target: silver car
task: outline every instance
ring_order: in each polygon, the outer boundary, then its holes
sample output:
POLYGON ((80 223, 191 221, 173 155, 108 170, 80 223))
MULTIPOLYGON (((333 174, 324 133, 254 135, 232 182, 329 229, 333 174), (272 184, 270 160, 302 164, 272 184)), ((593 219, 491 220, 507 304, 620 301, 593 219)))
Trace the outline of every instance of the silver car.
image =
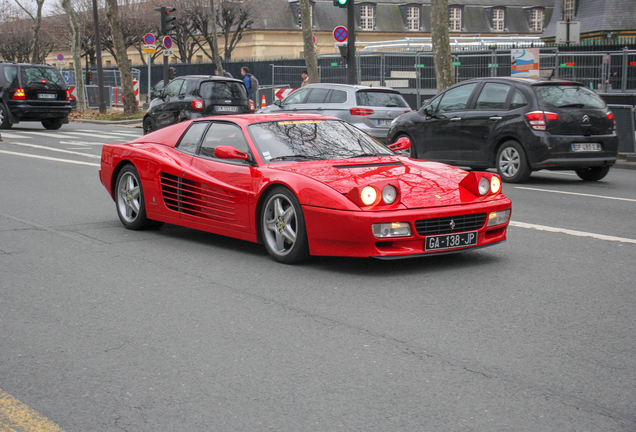
POLYGON ((405 113, 412 110, 399 92, 388 87, 372 87, 359 85, 329 84, 311 84, 298 89, 281 101, 277 101, 272 105, 262 109, 258 112, 298 112, 322 114, 339 118, 352 124, 381 142, 386 144, 388 130, 392 120, 405 113))

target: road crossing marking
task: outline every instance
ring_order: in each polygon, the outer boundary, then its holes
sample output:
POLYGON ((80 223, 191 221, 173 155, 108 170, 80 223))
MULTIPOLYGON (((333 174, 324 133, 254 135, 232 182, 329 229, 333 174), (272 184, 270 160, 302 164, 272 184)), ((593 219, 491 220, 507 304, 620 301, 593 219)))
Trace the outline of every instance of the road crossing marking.
POLYGON ((0 430, 5 431, 26 431, 49 432, 64 432, 62 428, 17 399, 0 389, 0 430))
MULTIPOLYGON (((132 132, 127 132, 111 131, 106 132, 109 134, 119 135, 132 136, 137 137, 141 136, 140 133, 132 132)), ((87 130, 79 130, 82 132, 93 132, 100 133, 99 131, 87 130)))
POLYGON ((77 161, 65 159, 54 158, 43 156, 29 154, 0 150, 0 153, 5 154, 20 156, 33 158, 53 161, 60 162, 83 165, 91 166, 96 167, 102 166, 99 164, 80 161, 77 161))
POLYGON ((573 230, 551 227, 520 222, 510 221, 510 226, 537 230, 558 233, 581 237, 588 237, 608 241, 636 244, 636 239, 632 239, 585 232, 573 230))
POLYGON ((112 135, 108 133, 96 133, 76 132, 68 132, 66 133, 74 135, 70 137, 72 137, 76 135, 94 137, 101 137, 117 139, 121 139, 122 138, 116 135, 112 135))
MULTIPOLYGON (((66 135, 66 134, 61 132, 51 133, 44 132, 24 131, 19 131, 22 133, 39 136, 46 136, 56 138, 71 138, 74 136, 70 135, 66 135)), ((30 138, 30 136, 28 137, 19 137, 22 138, 30 138)))
POLYGON ((93 142, 75 141, 61 141, 58 143, 63 144, 72 145, 91 146, 100 146, 105 144, 102 142, 93 142))
POLYGON ((50 147, 24 143, 8 143, 8 144, 21 146, 52 151, 84 156, 90 158, 94 158, 101 159, 101 156, 88 154, 84 153, 50 147))
POLYGON ((517 186, 515 189, 519 189, 537 191, 543 192, 556 193, 572 195, 590 197, 607 199, 618 200, 623 201, 636 202, 636 199, 632 199, 624 198, 590 194, 560 191, 545 189, 534 188, 517 186))

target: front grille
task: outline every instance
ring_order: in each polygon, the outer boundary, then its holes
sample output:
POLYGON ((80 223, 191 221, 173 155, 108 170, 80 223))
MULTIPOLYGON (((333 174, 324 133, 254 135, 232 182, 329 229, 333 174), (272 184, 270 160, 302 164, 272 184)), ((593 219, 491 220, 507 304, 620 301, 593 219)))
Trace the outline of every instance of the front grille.
POLYGON ((459 215, 455 216, 417 220, 415 223, 415 227, 418 234, 423 236, 454 233, 481 229, 480 228, 484 225, 487 216, 486 213, 481 213, 477 214, 459 215), (454 224, 454 228, 450 227, 454 224))

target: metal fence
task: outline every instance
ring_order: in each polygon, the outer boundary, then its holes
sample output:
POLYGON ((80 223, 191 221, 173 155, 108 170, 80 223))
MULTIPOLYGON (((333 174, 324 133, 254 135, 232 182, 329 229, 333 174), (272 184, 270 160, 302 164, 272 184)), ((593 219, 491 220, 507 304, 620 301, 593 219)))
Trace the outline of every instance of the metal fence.
MULTIPOLYGON (((112 87, 121 87, 121 81, 119 69, 103 69, 104 79, 104 85, 112 87)), ((74 69, 60 70, 67 85, 72 87, 76 86, 77 81, 75 71, 74 69)), ((132 75, 133 81, 140 81, 140 70, 133 68, 132 71, 132 75)), ((90 70, 92 76, 92 80, 91 84, 96 85, 97 83, 97 70, 90 70)), ((83 79, 86 84, 86 78, 84 74, 83 79)), ((85 74, 87 70, 83 69, 83 73, 85 74)))

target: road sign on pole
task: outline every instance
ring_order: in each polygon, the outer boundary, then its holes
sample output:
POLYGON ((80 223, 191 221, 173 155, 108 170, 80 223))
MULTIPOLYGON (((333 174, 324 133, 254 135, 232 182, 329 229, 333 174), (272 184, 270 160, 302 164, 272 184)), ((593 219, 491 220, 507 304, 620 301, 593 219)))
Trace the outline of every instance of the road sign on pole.
POLYGON ((153 45, 155 42, 155 38, 154 34, 150 33, 146 33, 148 34, 145 34, 144 39, 145 44, 149 45, 153 45))
POLYGON ((348 31, 346 27, 342 26, 338 26, 334 29, 333 33, 334 39, 338 42, 344 42, 347 40, 348 36, 348 31))
POLYGON ((172 38, 169 36, 165 36, 163 39, 163 47, 166 49, 171 49, 173 44, 172 38))

